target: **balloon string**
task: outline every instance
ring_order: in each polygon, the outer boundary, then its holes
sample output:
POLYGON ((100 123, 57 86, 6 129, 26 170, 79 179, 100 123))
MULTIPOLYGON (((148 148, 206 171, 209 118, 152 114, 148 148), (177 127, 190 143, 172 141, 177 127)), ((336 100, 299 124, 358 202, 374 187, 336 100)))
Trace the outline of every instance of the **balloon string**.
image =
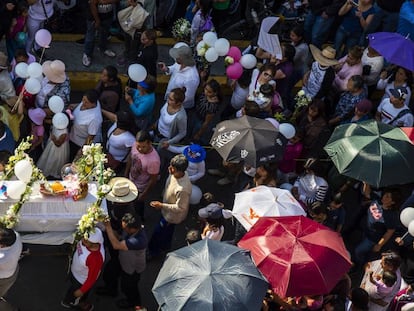
POLYGON ((44 56, 45 51, 45 47, 42 47, 42 51, 39 61, 40 65, 42 62, 42 60, 44 56))
POLYGON ((25 90, 25 86, 23 85, 22 89, 15 104, 13 106, 11 111, 13 112, 16 111, 16 110, 20 104, 23 98, 25 90))

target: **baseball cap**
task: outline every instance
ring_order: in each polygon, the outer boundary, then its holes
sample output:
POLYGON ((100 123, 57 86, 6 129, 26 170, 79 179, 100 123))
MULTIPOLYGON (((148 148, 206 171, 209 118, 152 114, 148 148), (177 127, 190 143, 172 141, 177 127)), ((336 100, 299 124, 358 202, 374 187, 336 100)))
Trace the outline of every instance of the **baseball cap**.
POLYGON ((408 92, 406 88, 404 87, 398 87, 394 89, 390 89, 390 93, 396 98, 403 100, 405 100, 408 94, 408 92))

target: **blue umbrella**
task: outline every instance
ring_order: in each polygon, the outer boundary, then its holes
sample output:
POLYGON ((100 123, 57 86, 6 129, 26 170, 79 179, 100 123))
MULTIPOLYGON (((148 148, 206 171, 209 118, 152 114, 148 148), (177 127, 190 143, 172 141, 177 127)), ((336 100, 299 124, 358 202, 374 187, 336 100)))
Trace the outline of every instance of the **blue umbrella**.
POLYGON ((397 33, 385 32, 376 32, 368 35, 369 45, 379 53, 389 62, 393 64, 398 65, 409 70, 414 71, 414 43, 412 40, 397 33))
POLYGON ((252 261, 249 252, 232 245, 212 240, 206 239, 175 251, 168 254, 166 259, 158 275, 152 290, 161 310, 179 311, 184 310, 192 311, 197 310, 207 311, 220 310, 224 311, 229 310, 260 310, 268 286, 267 282, 252 261))

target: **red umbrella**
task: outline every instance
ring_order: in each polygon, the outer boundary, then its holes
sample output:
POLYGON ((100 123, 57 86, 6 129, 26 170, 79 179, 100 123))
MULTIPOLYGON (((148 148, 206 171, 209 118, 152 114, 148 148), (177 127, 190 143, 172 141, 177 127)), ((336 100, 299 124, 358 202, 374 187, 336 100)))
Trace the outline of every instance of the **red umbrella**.
POLYGON ((303 216, 287 216, 283 217, 261 217, 238 244, 239 247, 250 250, 254 261, 259 269, 269 282, 275 292, 282 297, 325 294, 331 290, 351 266, 350 256, 345 247, 342 239, 336 232, 303 216))

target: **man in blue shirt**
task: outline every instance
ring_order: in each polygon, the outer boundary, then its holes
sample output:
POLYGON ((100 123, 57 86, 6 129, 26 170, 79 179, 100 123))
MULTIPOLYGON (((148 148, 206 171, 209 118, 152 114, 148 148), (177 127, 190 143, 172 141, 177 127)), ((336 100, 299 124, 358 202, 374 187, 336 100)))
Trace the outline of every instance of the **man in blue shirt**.
POLYGON ((106 232, 110 242, 114 250, 118 250, 118 258, 112 259, 106 266, 104 270, 103 276, 106 286, 98 289, 97 293, 103 295, 116 296, 117 284, 118 277, 120 276, 121 290, 127 298, 116 301, 116 303, 119 308, 125 309, 133 307, 138 308, 142 308, 138 310, 146 310, 140 306, 141 300, 138 285, 140 278, 140 274, 145 270, 146 262, 146 249, 148 242, 146 233, 140 219, 127 212, 122 218, 122 235, 119 239, 113 230, 109 221, 105 223, 106 232), (109 285, 115 287, 115 291, 110 291, 109 285))

